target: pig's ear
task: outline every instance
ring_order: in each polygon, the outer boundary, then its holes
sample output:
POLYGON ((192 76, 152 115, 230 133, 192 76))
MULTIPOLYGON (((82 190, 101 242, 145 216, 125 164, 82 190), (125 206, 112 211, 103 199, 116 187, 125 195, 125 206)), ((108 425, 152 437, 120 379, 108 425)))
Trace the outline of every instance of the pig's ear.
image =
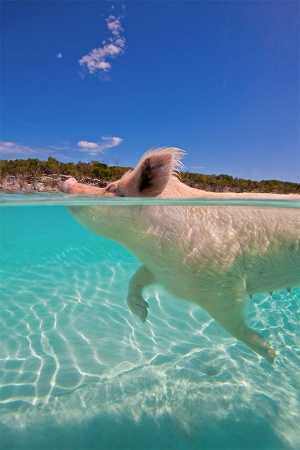
POLYGON ((174 176, 181 167, 181 159, 183 154, 182 150, 175 148, 162 148, 164 149, 153 150, 146 153, 139 162, 135 169, 124 176, 126 177, 120 181, 126 190, 126 195, 131 196, 145 196, 152 197, 159 195, 165 188, 171 176, 174 176))

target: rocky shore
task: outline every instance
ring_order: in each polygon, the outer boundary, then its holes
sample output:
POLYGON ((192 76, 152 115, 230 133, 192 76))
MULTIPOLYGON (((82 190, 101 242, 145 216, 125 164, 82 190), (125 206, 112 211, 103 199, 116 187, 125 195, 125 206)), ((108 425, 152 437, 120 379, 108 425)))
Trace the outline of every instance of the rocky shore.
MULTIPOLYGON (((22 175, 18 176, 10 175, 0 178, 0 191, 15 193, 22 193, 45 192, 59 192, 59 183, 65 180, 71 176, 69 175, 58 174, 60 175, 44 175, 36 177, 32 176, 26 176, 22 175)), ((103 187, 107 184, 105 181, 94 178, 86 177, 82 177, 76 181, 78 181, 83 183, 101 187, 103 187)))
MULTIPOLYGON (((23 172, 16 175, 11 173, 1 174, 1 160, 0 162, 0 192, 13 193, 26 193, 43 192, 48 193, 60 191, 59 184, 70 177, 74 176, 78 182, 100 187, 105 187, 107 183, 121 177, 126 170, 125 168, 114 167, 110 168, 106 166, 100 168, 98 177, 89 176, 86 174, 79 174, 80 170, 76 171, 76 167, 69 167, 65 174, 56 172, 36 175, 29 175, 23 172)), ((180 176, 181 181, 192 187, 210 192, 225 193, 260 193, 287 194, 300 195, 300 184, 275 180, 268 180, 258 181, 238 179, 225 175, 208 175, 183 172, 180 176)), ((88 165, 84 165, 82 171, 86 171, 88 165)))

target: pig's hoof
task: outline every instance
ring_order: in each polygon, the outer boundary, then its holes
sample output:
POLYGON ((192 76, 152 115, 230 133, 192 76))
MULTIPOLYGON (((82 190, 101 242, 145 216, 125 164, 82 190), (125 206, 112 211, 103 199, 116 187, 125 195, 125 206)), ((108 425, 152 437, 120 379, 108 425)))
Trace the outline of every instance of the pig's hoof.
POLYGON ((266 354, 265 358, 272 364, 277 355, 276 351, 270 347, 269 347, 266 352, 266 354))
POLYGON ((147 317, 149 305, 148 304, 143 298, 142 296, 129 296, 127 300, 128 306, 131 312, 137 316, 138 317, 139 317, 142 322, 145 322, 147 317))
POLYGON ((59 189, 64 192, 67 193, 72 193, 75 185, 77 184, 77 182, 75 178, 71 177, 72 178, 69 178, 65 181, 58 184, 59 189))

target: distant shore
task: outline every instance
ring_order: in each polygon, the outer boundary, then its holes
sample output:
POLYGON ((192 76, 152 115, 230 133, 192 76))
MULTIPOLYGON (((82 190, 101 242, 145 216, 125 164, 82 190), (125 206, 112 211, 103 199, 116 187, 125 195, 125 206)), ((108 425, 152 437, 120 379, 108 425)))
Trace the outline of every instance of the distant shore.
MULTIPOLYGON (((0 160, 0 191, 11 192, 55 192, 59 191, 59 183, 71 176, 76 178, 79 182, 101 187, 105 187, 107 183, 120 178, 130 167, 110 166, 97 161, 93 161, 88 163, 81 162, 75 163, 71 162, 67 163, 63 163, 49 156, 48 160, 29 159, 9 160, 0 160)), ((266 180, 258 181, 247 179, 238 178, 223 174, 217 175, 210 175, 187 172, 180 173, 180 179, 189 186, 203 190, 212 192, 253 193, 262 193, 293 194, 300 195, 300 183, 291 182, 276 180, 266 180)))

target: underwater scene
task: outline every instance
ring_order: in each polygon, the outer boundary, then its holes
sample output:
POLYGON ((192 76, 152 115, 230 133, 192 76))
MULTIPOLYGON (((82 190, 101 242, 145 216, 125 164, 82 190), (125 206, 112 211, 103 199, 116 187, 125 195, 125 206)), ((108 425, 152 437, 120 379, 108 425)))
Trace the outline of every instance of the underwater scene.
POLYGON ((32 194, 25 195, 3 194, 0 198, 0 450, 93 450, 153 450, 279 450, 300 449, 300 202, 116 199, 87 199, 62 195, 32 194))

